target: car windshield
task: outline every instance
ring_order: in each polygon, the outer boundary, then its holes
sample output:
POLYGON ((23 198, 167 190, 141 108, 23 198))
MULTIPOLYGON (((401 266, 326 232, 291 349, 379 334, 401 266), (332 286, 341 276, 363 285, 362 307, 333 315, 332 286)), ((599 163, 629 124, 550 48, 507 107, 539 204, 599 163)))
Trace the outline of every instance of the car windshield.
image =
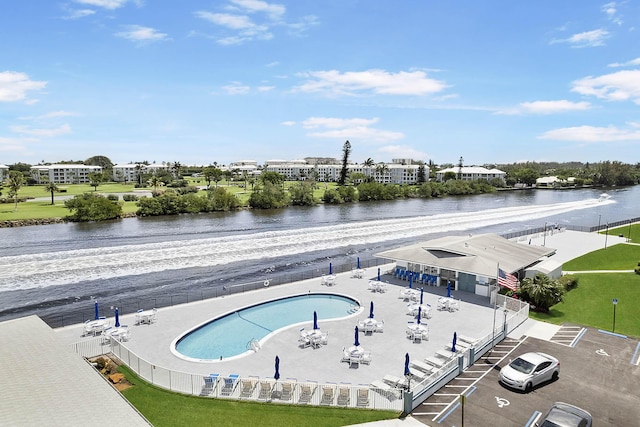
POLYGON ((532 372, 535 367, 533 364, 519 357, 512 362, 511 362, 509 366, 515 370, 520 372, 523 373, 528 374, 532 372))

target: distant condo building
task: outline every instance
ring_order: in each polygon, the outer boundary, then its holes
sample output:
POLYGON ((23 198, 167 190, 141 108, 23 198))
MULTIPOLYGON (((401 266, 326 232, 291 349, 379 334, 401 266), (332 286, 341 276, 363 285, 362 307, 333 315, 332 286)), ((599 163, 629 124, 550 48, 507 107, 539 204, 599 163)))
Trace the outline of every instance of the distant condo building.
POLYGON ((9 167, 3 164, 0 164, 0 183, 2 182, 8 177, 9 167))
POLYGON ((119 164, 113 166, 113 179, 117 182, 134 182, 138 180, 138 173, 149 174, 153 174, 159 171, 170 171, 172 166, 168 163, 162 164, 151 164, 147 165, 142 163, 134 163, 130 164, 119 164))
MULTIPOLYGON (((309 177, 315 177, 316 180, 322 182, 334 182, 338 180, 341 172, 342 166, 333 159, 334 163, 329 164, 321 163, 310 164, 307 159, 314 160, 318 158, 308 158, 304 160, 268 160, 265 162, 264 171, 272 172, 276 172, 284 176, 288 180, 303 180, 309 177)), ((381 163, 372 165, 356 164, 350 164, 347 166, 349 174, 359 173, 365 178, 373 178, 377 183, 392 184, 413 184, 417 183, 419 164, 411 159, 394 159, 392 164, 381 163)), ((429 176, 429 167, 424 165, 425 177, 429 176)))
POLYGON ((436 172, 436 180, 443 183, 445 174, 450 173, 455 174, 456 179, 467 181, 482 179, 489 181, 495 178, 501 179, 503 182, 505 181, 506 173, 497 169, 486 169, 488 168, 474 166, 468 167, 453 167, 440 170, 436 172))
POLYGON ((259 175, 260 172, 257 161, 253 160, 240 160, 242 161, 237 161, 229 164, 228 168, 225 169, 232 170, 236 170, 240 172, 240 174, 259 175))
POLYGON ((69 184, 90 183, 89 175, 93 173, 102 173, 102 167, 98 166, 85 165, 81 164, 53 164, 51 165, 39 165, 31 167, 31 176, 37 184, 45 184, 50 182, 57 184, 69 184))

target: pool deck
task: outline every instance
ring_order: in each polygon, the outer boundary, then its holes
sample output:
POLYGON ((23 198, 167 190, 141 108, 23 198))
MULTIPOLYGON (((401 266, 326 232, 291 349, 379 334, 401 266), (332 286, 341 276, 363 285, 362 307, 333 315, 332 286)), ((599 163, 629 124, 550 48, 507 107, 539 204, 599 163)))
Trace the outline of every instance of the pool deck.
MULTIPOLYGON (((452 298, 461 299, 459 312, 437 311, 437 297, 446 295, 446 287, 424 286, 424 303, 431 304, 433 316, 426 321, 430 329, 430 340, 415 344, 406 337, 407 322, 414 320, 407 313, 407 303, 399 298, 400 289, 407 287, 408 282, 396 279, 391 275, 383 273, 392 269, 392 264, 380 267, 382 274, 381 280, 389 283, 386 293, 374 293, 367 289, 369 280, 377 278, 377 267, 366 269, 363 278, 352 278, 350 273, 338 274, 335 286, 321 285, 319 278, 283 285, 268 287, 259 290, 159 309, 157 321, 151 325, 134 325, 134 314, 121 316, 121 324, 131 325, 131 339, 125 345, 142 358, 157 366, 180 371, 205 375, 216 373, 221 375, 238 374, 242 377, 256 376, 263 378, 273 378, 275 356, 279 355, 281 379, 293 378, 303 381, 361 384, 368 384, 387 375, 402 377, 405 353, 409 353, 412 360, 421 360, 433 355, 451 342, 454 331, 463 336, 478 338, 490 333, 494 317, 488 298, 464 292, 452 291, 452 298), (226 313, 235 311, 242 307, 295 294, 304 294, 312 292, 334 293, 348 296, 358 300, 363 308, 357 313, 339 320, 319 321, 320 329, 329 333, 328 344, 317 349, 298 347, 299 330, 302 326, 311 330, 313 313, 309 313, 309 321, 283 329, 262 342, 262 349, 245 357, 229 360, 201 362, 183 360, 172 353, 169 348, 174 340, 193 327, 226 313), (354 330, 357 320, 367 318, 371 300, 375 306, 375 319, 384 321, 384 332, 367 335, 360 334, 360 343, 363 348, 372 352, 372 364, 351 368, 341 361, 343 347, 353 346, 354 330)), ((559 249, 554 258, 562 262, 604 246, 604 237, 595 234, 566 231, 546 237, 546 246, 559 249)), ((73 325, 56 330, 63 342, 70 343, 81 341, 82 325, 73 325)), ((608 246, 625 240, 609 235, 608 246)), ((543 237, 533 237, 532 244, 542 244, 543 237)), ((496 316, 497 327, 502 316, 496 316)))

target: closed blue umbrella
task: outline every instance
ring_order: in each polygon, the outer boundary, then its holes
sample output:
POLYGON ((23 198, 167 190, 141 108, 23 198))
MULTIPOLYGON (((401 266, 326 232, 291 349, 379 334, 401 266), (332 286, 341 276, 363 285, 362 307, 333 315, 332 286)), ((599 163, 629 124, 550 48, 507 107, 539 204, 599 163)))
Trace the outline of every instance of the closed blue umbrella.
POLYGON ((97 320, 99 319, 99 312, 98 301, 96 300, 94 304, 94 311, 95 311, 94 315, 94 319, 97 320))
POLYGON ((419 305, 417 319, 417 323, 420 324, 421 322, 421 308, 419 305))
POLYGON ((120 327, 119 316, 119 311, 117 307, 115 309, 115 327, 120 327))
POLYGON ((451 284, 449 280, 447 283, 447 297, 450 298, 451 296, 451 284))
POLYGON ((405 356, 404 375, 407 376, 411 375, 411 372, 409 366, 410 362, 410 358, 408 353, 406 353, 405 356))
POLYGON ((372 300, 370 304, 370 309, 369 318, 374 318, 374 304, 372 300))
POLYGON ((425 289, 421 288, 420 299, 420 305, 424 304, 423 303, 423 296, 424 290, 425 289))
POLYGON ((380 272, 380 268, 378 268, 377 275, 378 281, 382 280, 381 279, 380 272))
POLYGON ((458 333, 454 332, 453 337, 451 351, 455 353, 456 351, 456 346, 457 338, 457 334, 458 333))
POLYGON ((276 354, 275 359, 275 370, 274 377, 277 381, 280 377, 279 368, 280 360, 278 356, 276 354))
POLYGON ((412 288, 413 279, 413 275, 412 273, 409 277, 409 287, 412 288))
POLYGON ((313 316, 313 329, 315 330, 319 329, 317 321, 317 313, 318 312, 314 311, 313 316))
POLYGON ((360 259, 358 256, 357 261, 357 269, 360 269, 360 259))
POLYGON ((331 276, 332 272, 332 263, 330 263, 329 268, 329 273, 331 276))
POLYGON ((354 346, 357 347, 361 346, 360 345, 359 340, 359 330, 357 325, 355 328, 354 346))

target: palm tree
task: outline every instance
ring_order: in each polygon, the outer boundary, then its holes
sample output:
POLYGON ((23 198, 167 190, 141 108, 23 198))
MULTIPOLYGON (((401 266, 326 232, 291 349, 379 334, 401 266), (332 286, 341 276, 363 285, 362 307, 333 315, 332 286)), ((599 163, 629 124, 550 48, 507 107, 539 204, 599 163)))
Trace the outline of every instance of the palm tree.
POLYGON ((17 211, 18 201, 18 192, 24 183, 24 176, 22 172, 16 171, 10 171, 7 181, 7 184, 9 188, 9 196, 14 198, 15 205, 14 207, 14 211, 17 211))
POLYGON ((158 186, 162 186, 163 184, 162 180, 156 175, 158 174, 153 174, 149 180, 147 181, 150 186, 154 187, 154 192, 158 192, 157 191, 158 186))
POLYGON ((59 187, 53 182, 48 182, 44 187, 44 191, 50 192, 51 196, 51 205, 54 205, 54 193, 59 191, 59 187))
POLYGON ((372 158, 368 158, 363 164, 365 166, 371 167, 372 166, 375 164, 373 159, 372 158))
POLYGON ((176 161, 177 162, 174 162, 171 169, 173 170, 174 176, 176 179, 180 178, 181 174, 181 171, 182 167, 181 163, 176 161))

